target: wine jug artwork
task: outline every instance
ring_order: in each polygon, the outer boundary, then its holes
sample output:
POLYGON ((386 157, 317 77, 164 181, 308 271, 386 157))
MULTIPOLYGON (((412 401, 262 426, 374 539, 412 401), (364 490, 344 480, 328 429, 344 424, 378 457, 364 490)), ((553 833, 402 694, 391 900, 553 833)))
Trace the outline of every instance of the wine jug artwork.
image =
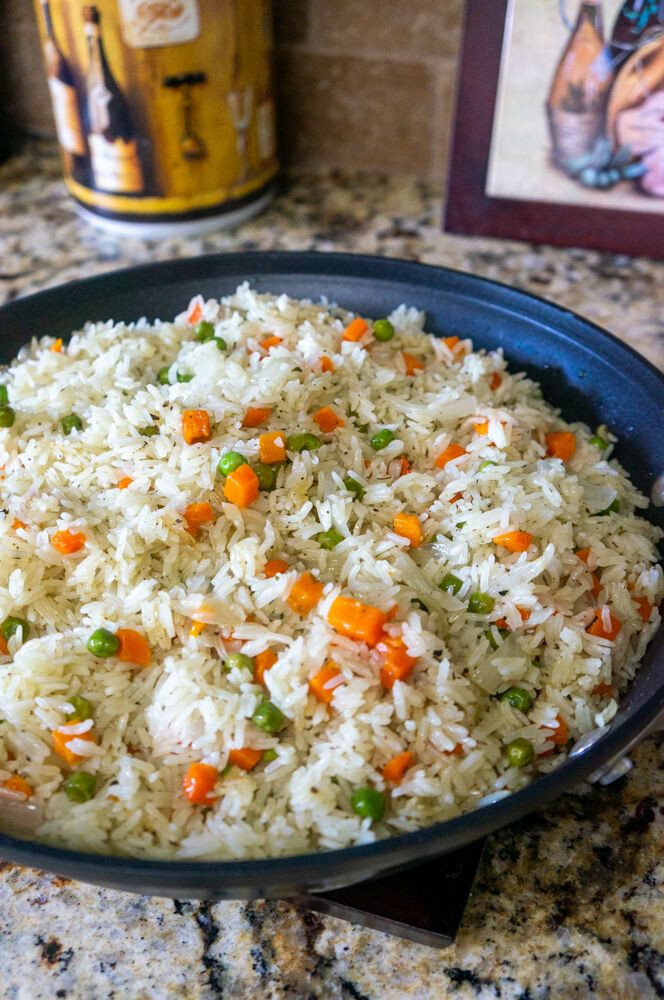
POLYGON ((98 0, 94 3, 73 3, 69 0, 34 0, 38 19, 65 181, 80 214, 96 225, 119 232, 147 236, 199 232, 242 221, 262 208, 271 196, 278 167, 273 92, 271 3, 267 0, 98 0))
POLYGON ((591 151, 604 130, 604 113, 613 74, 605 47, 602 0, 582 0, 574 27, 556 68, 547 100, 547 109, 554 161, 566 170, 569 161, 591 151))

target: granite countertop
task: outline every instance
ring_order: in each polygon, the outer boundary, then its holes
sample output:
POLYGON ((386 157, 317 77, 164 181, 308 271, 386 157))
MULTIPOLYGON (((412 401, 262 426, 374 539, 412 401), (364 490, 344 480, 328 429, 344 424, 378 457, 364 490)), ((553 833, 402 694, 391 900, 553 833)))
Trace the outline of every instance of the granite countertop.
MULTIPOLYGON (((324 998, 328 1000, 373 1000, 470 998, 512 1000, 569 1000, 590 997, 642 1000, 664 996, 664 804, 664 734, 649 737, 632 755, 636 768, 614 785, 566 796, 549 809, 492 835, 455 945, 439 952, 278 902, 191 903, 142 897, 92 887, 17 866, 0 863, 0 995, 14 1000, 192 998, 324 998)), ((303 174, 290 177, 269 211, 236 232, 153 243, 102 236, 78 221, 60 180, 58 159, 50 147, 36 144, 0 168, 0 302, 58 283, 144 261, 224 250, 273 249, 345 250, 402 257, 469 270, 541 294, 602 324, 664 368, 664 265, 646 260, 445 235, 439 231, 439 192, 426 184, 374 174, 303 174)))

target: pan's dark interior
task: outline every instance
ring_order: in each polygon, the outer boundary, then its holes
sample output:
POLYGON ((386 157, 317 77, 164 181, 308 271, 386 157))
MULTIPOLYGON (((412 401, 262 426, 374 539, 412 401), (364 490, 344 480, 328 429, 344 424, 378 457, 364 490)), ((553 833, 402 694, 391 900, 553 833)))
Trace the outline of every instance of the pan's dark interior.
MULTIPOLYGON (((583 319, 532 296, 467 274, 394 260, 338 254, 288 253, 218 255, 160 263, 109 274, 43 292, 0 308, 0 361, 9 361, 32 334, 65 336, 88 320, 170 319, 185 308, 192 295, 222 297, 246 279, 258 290, 320 300, 322 296, 360 314, 378 318, 403 302, 425 310, 429 332, 472 338, 476 348, 503 348, 512 370, 523 370, 541 383, 545 397, 560 408, 567 419, 607 424, 620 439, 617 456, 641 490, 649 495, 654 479, 664 471, 664 435, 660 434, 664 378, 638 354, 583 319)), ((207 897, 281 896, 343 885, 459 847, 545 803, 623 749, 643 731, 664 704, 664 670, 661 629, 648 652, 641 671, 607 736, 589 751, 509 799, 436 827, 364 847, 306 857, 252 862, 148 862, 106 858, 29 844, 0 835, 0 856, 107 885, 160 894, 207 897)), ((651 508, 648 516, 664 527, 664 509, 651 508)))

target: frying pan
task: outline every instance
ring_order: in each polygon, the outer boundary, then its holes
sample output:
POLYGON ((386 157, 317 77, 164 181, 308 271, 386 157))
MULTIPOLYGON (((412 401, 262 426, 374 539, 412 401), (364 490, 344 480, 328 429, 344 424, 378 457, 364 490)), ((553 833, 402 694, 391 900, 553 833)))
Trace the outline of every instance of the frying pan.
MULTIPOLYGON (((541 383, 545 397, 561 409, 566 419, 607 424, 620 439, 615 453, 637 486, 647 495, 664 468, 664 436, 661 431, 664 376, 625 344, 578 316, 526 293, 474 276, 445 269, 389 259, 343 254, 287 253, 216 254, 117 271, 43 292, 0 307, 0 362, 9 362, 31 334, 65 336, 88 320, 172 319, 196 293, 219 298, 247 279, 256 290, 319 300, 322 295, 361 315, 382 316, 403 302, 425 310, 429 332, 472 338, 476 348, 503 348, 512 370, 523 370, 541 383)), ((607 763, 617 759, 644 735, 664 706, 664 628, 660 628, 615 718, 593 745, 506 799, 422 830, 357 847, 274 859, 230 861, 160 861, 131 859, 76 852, 0 834, 0 857, 84 881, 130 891, 183 898, 255 898, 301 896, 348 885, 431 859, 471 843, 553 800, 607 763)), ((664 509, 651 509, 648 515, 662 526, 664 509)))

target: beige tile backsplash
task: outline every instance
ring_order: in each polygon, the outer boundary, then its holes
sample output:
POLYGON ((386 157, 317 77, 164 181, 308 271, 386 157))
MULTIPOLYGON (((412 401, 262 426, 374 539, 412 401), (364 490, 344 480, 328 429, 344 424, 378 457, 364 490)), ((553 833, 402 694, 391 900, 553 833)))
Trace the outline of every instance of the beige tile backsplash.
MULTIPOLYGON (((274 0, 274 12, 282 162, 289 166, 379 169, 441 180, 448 148, 458 47, 461 30, 463 0, 274 0)), ((54 132, 31 0, 0 0, 0 56, 4 80, 0 100, 18 130, 42 134, 54 132)))

